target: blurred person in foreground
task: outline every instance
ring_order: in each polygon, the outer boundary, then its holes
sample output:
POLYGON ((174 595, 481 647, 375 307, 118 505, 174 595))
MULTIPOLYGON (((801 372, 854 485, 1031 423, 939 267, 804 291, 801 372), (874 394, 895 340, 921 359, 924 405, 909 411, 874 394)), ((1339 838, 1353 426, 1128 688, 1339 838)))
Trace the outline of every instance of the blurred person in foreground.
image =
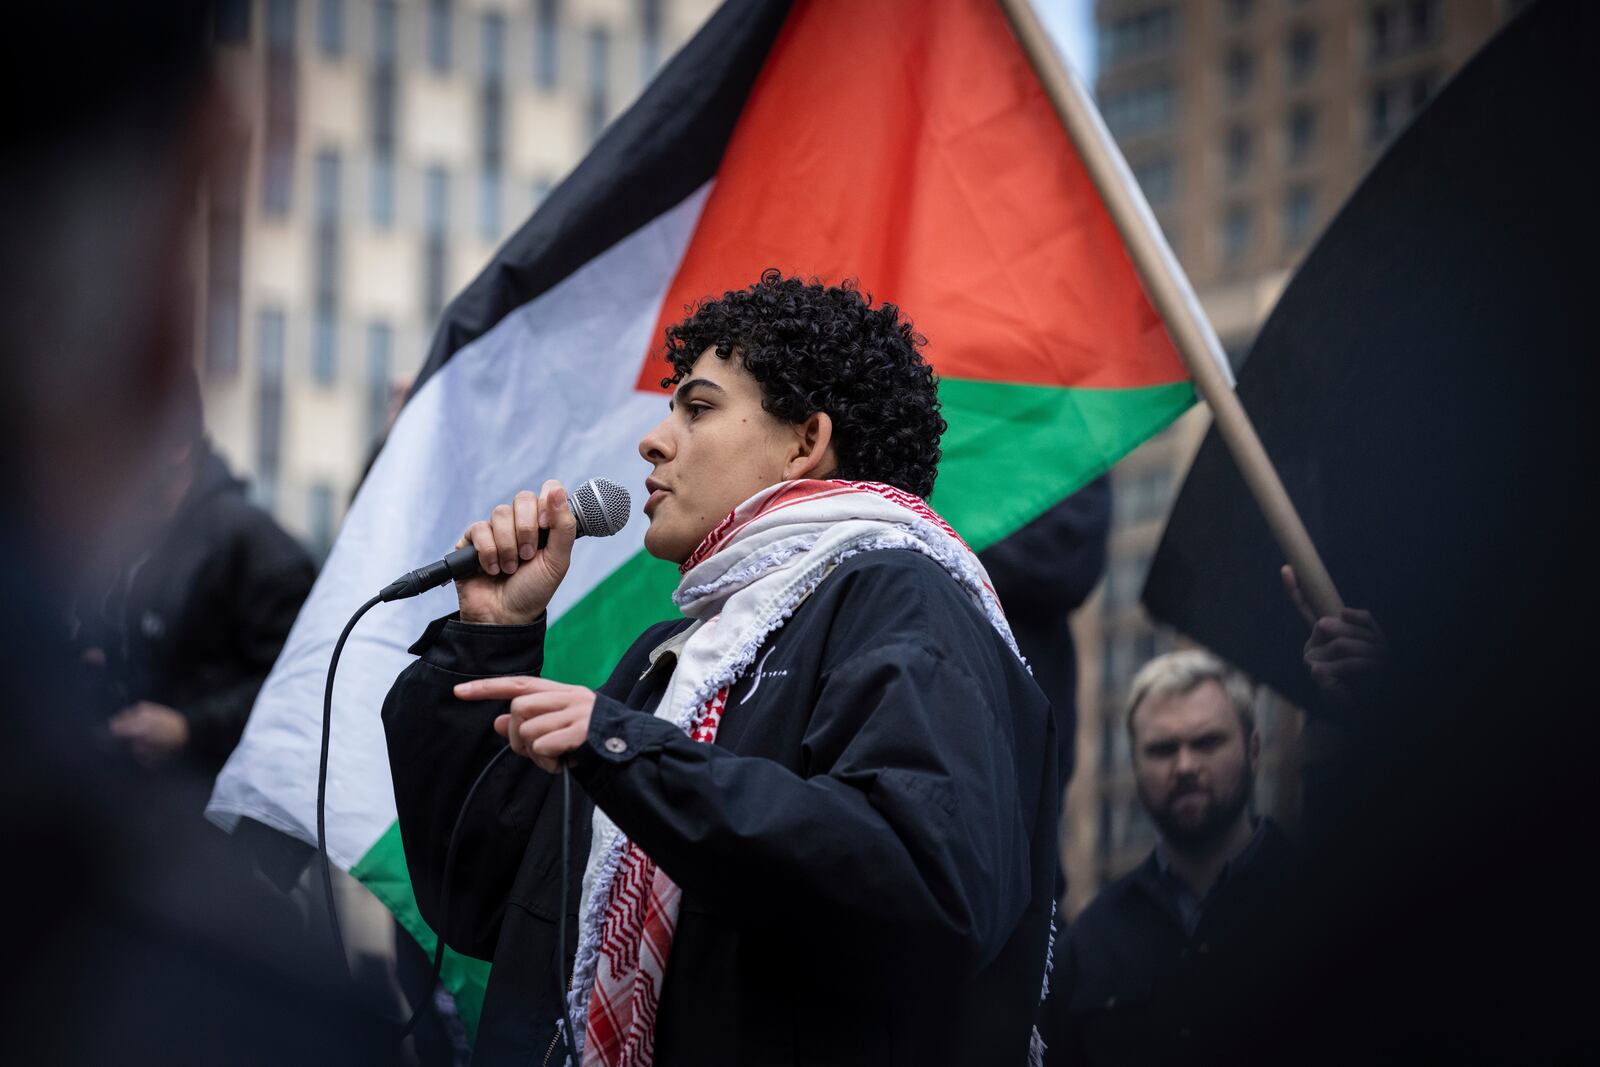
POLYGON ((0 480, 0 542, 9 563, 0 576, 7 611, 0 618, 0 792, 4 906, 13 928, 0 974, 0 1062, 52 1064, 374 1062, 377 1030, 346 1002, 325 949, 302 941, 299 920, 260 887, 195 819, 206 794, 187 783, 126 773, 85 739, 102 726, 71 681, 78 667, 64 625, 82 579, 119 552, 138 551, 156 532, 137 498, 155 475, 190 349, 192 225, 204 174, 233 143, 230 115, 210 76, 207 5, 186 0, 153 5, 64 2, 19 8, 0 48, 0 480), (40 53, 71 57, 41 66, 40 53))
POLYGON ((383 707, 404 849, 423 916, 461 951, 493 960, 473 1063, 558 1062, 568 1014, 586 1065, 902 1064, 1026 1063, 1050 938, 1059 797, 1048 702, 1027 673, 978 559, 923 501, 934 486, 944 424, 921 340, 891 303, 874 306, 857 291, 766 272, 757 284, 704 302, 666 334, 672 393, 663 421, 638 444, 649 467, 646 551, 680 566, 679 616, 643 632, 599 691, 542 677, 546 608, 567 570, 576 529, 558 482, 518 496, 466 531, 485 573, 456 584, 460 611, 428 626, 383 707), (443 875, 458 811, 462 824, 449 913, 442 913, 443 875), (466 791, 508 742, 510 749, 463 812, 466 791), (560 879, 563 832, 571 833, 570 881, 560 879), (571 775, 572 819, 563 824, 562 775, 571 775), (568 943, 557 943, 562 892, 567 892, 568 943))
POLYGON ((214 777, 238 742, 258 691, 277 657, 316 575, 310 555, 265 512, 247 500, 244 483, 233 476, 204 434, 198 381, 189 373, 176 390, 175 418, 161 456, 162 466, 143 501, 157 536, 147 547, 126 546, 105 584, 80 600, 75 616, 76 640, 94 689, 109 703, 108 735, 147 768, 176 765, 207 778, 214 777))
POLYGON ((1072 923, 1061 946, 1043 1027, 1049 1065, 1216 1062, 1251 1046, 1239 1005, 1247 1001, 1253 977, 1274 962, 1272 948, 1286 905, 1296 897, 1300 858, 1286 835, 1272 820, 1252 815, 1251 798, 1262 742, 1253 722, 1251 686, 1243 676, 1206 651, 1190 650, 1163 654, 1143 667, 1132 682, 1126 719, 1137 795, 1159 831, 1152 855, 1131 872, 1105 887, 1072 923))

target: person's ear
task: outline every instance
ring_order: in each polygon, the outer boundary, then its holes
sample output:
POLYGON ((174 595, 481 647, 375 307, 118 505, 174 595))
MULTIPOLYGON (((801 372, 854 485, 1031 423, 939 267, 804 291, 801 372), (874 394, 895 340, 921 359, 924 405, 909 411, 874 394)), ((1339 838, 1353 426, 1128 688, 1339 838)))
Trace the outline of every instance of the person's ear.
POLYGON ((837 460, 833 447, 831 417, 825 412, 818 411, 793 427, 794 434, 783 474, 783 480, 829 477, 837 468, 837 460))
POLYGON ((1248 760, 1251 771, 1256 771, 1260 763, 1261 737, 1259 731, 1252 731, 1248 744, 1248 760))

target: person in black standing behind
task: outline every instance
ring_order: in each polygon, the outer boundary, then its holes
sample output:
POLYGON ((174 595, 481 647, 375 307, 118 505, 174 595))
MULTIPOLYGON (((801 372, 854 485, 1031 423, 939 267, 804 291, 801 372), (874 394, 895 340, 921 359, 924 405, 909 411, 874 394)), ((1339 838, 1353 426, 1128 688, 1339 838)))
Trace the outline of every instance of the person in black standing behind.
POLYGON ((79 601, 76 639, 109 714, 110 737, 148 767, 178 760, 195 772, 214 777, 238 742, 255 699, 315 578, 315 567, 306 551, 265 512, 248 501, 244 483, 233 476, 205 438, 197 380, 191 373, 181 381, 176 398, 177 420, 143 503, 159 536, 150 546, 122 560, 99 593, 79 601))
MULTIPOLYGON (((1078 666, 1069 619, 1095 588, 1105 568, 1111 497, 1109 478, 1103 475, 1056 505, 1017 532, 979 553, 1004 609, 1018 645, 1040 687, 1050 701, 1057 734, 1060 787, 1064 791, 1074 771, 1078 666)), ((1066 888, 1058 879, 1058 895, 1066 888)))
POLYGON ((1049 1065, 1207 1063, 1250 1054, 1253 1037, 1244 1006, 1256 1001, 1259 976, 1281 972, 1273 948, 1283 942, 1280 918, 1293 912, 1300 858, 1285 833, 1269 819, 1252 817, 1250 801, 1261 747, 1251 713, 1252 689, 1244 677, 1206 651, 1171 652, 1150 662, 1133 679, 1127 719, 1137 795, 1158 828, 1158 843, 1145 862, 1101 891, 1064 936, 1042 1028, 1049 1065))

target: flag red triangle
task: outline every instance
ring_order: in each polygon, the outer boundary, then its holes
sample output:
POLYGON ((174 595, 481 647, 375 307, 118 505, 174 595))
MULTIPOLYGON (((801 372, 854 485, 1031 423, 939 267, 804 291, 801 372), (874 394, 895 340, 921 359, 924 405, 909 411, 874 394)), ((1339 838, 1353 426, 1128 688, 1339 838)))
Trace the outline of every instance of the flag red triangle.
POLYGON ((769 266, 837 283, 851 277, 876 299, 897 303, 929 342, 925 353, 942 377, 1060 386, 1123 388, 1179 382, 1187 377, 1090 179, 995 0, 798 0, 776 42, 740 117, 689 247, 667 294, 637 386, 660 389, 660 332, 696 300, 749 285, 769 266))

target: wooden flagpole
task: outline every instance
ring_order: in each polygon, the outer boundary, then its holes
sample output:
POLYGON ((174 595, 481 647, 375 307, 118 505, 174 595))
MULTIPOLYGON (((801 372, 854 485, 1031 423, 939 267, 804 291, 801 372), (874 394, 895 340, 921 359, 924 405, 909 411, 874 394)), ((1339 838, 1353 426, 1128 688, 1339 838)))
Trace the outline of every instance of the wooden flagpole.
POLYGON ((1120 152, 1083 85, 1066 69, 1028 0, 998 0, 1098 190, 1154 306, 1161 317, 1199 393, 1211 409, 1218 432, 1229 449, 1281 549, 1293 567, 1301 589, 1318 616, 1338 615, 1344 603, 1236 394, 1225 354, 1187 279, 1159 229, 1120 152))

